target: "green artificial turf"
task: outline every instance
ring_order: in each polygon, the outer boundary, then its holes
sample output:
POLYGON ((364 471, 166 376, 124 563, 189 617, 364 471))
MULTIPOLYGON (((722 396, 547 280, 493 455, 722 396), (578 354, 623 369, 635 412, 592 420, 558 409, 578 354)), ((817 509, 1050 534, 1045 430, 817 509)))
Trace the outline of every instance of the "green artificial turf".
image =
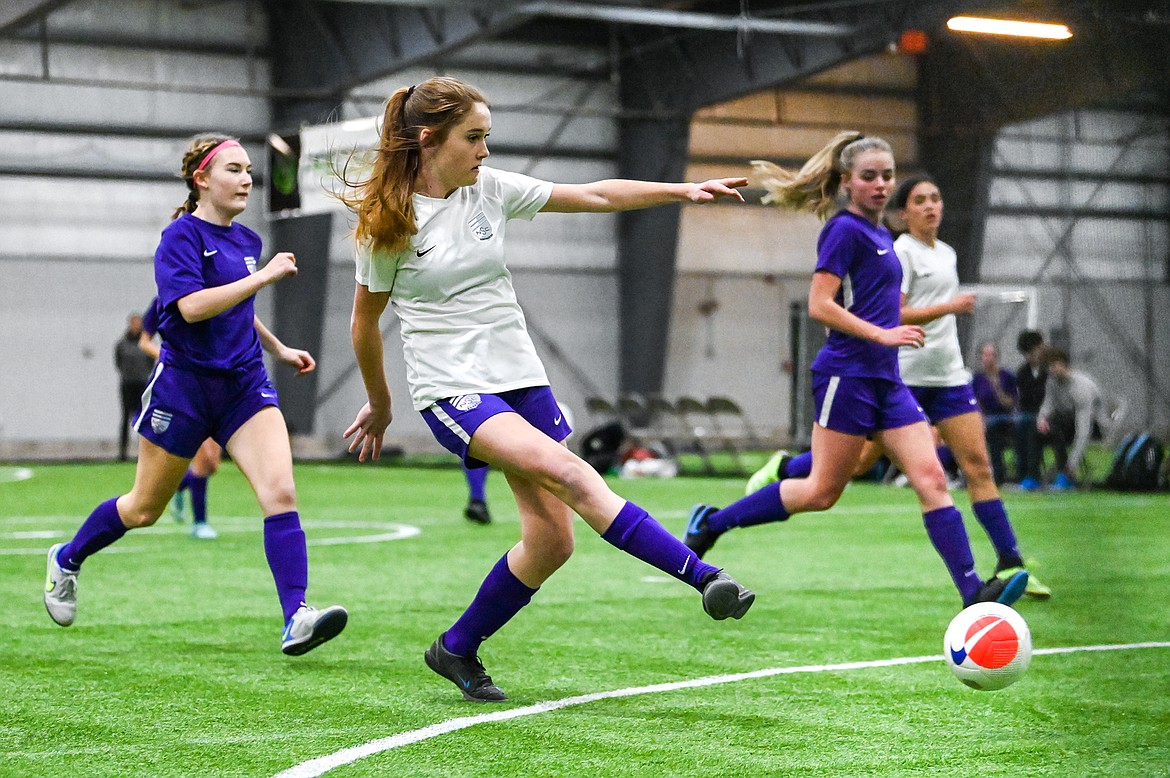
MULTIPOLYGON (((737 673, 933 655, 937 662, 790 673, 599 700, 470 726, 368 756, 327 774, 334 776, 1148 776, 1170 774, 1170 647, 1036 655, 1022 681, 1003 691, 980 694, 960 684, 942 663, 942 636, 960 602, 926 535, 910 490, 854 483, 833 511, 727 534, 708 557, 758 593, 756 604, 741 622, 713 622, 703 614, 698 593, 614 549, 578 521, 576 552, 519 616, 484 645, 480 657, 511 700, 495 707, 472 704, 423 665, 422 652, 465 608, 486 572, 518 537, 517 513, 502 475, 488 477, 493 526, 474 526, 461 517, 466 491, 458 469, 306 464, 297 466, 299 502, 310 545, 310 601, 348 607, 350 624, 338 639, 298 659, 279 653, 280 612, 263 551, 259 516, 249 487, 230 463, 210 483, 212 522, 222 534, 217 541, 197 541, 167 516, 89 560, 80 578, 78 621, 66 630, 50 622, 41 603, 45 549, 71 535, 93 505, 130 487, 132 464, 30 465, 33 478, 12 482, 0 468, 0 591, 7 615, 0 636, 0 776, 270 776, 317 757, 444 722, 584 695, 737 673), (390 540, 406 526, 420 534, 390 540)), ((1170 496, 1091 492, 1005 495, 1026 557, 1055 594, 1048 602, 1021 601, 1037 649, 1170 641, 1170 496)), ((679 534, 693 502, 727 504, 742 493, 741 479, 611 480, 617 492, 641 504, 679 534)), ((957 494, 984 575, 995 560, 962 492, 957 494)))

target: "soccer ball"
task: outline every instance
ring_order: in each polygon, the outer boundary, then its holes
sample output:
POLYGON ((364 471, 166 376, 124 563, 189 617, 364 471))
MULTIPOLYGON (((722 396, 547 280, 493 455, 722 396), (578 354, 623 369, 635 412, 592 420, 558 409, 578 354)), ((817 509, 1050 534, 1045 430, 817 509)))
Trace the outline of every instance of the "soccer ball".
POLYGON ((985 691, 1002 689, 1017 681, 1029 666, 1032 654, 1031 634, 1027 624, 1016 610, 998 603, 977 603, 963 610, 951 621, 944 638, 944 657, 952 672, 965 684, 977 690, 985 691))

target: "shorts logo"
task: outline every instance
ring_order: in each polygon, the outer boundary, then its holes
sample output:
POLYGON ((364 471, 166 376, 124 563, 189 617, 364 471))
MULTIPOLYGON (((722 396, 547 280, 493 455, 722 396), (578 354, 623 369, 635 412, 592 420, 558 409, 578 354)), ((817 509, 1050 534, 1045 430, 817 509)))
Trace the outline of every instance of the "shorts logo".
POLYGON ((256 272, 257 264, 255 256, 245 256, 244 261, 250 275, 256 272))
POLYGON ((152 413, 151 418, 151 426, 156 434, 162 434, 169 428, 173 414, 163 411, 159 409, 155 409, 152 413))
POLYGON ((490 239, 493 235, 490 223, 483 211, 479 211, 468 223, 477 238, 482 241, 490 239))
POLYGON ((452 402, 452 406, 458 410, 466 412, 477 408, 481 403, 480 395, 476 394, 457 396, 452 402))

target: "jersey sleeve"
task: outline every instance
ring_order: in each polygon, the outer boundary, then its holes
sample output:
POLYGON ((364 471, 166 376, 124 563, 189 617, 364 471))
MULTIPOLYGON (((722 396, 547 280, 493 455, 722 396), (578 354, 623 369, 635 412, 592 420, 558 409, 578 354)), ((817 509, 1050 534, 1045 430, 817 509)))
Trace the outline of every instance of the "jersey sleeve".
POLYGON ((816 272, 827 272, 844 280, 850 271, 855 252, 855 233, 842 219, 833 219, 826 225, 818 240, 816 272))
POLYGON ((899 240, 894 243, 895 251, 902 269, 902 278, 900 288, 901 295, 909 295, 913 278, 913 262, 912 251, 905 241, 899 240))
POLYGON ((547 202, 551 195, 553 183, 517 173, 488 169, 497 189, 502 205, 505 218, 531 220, 547 202))
POLYGON ((366 287, 371 292, 385 292, 392 291, 399 263, 399 256, 393 256, 371 250, 368 246, 358 246, 355 252, 355 279, 358 284, 366 287))
POLYGON ((155 278, 158 291, 158 302, 164 309, 187 295, 205 288, 201 258, 202 244, 192 230, 182 228, 181 224, 173 224, 170 228, 165 229, 155 255, 155 278))
POLYGON ((143 314, 143 331, 152 337, 158 332, 160 322, 161 312, 158 297, 153 298, 143 314))

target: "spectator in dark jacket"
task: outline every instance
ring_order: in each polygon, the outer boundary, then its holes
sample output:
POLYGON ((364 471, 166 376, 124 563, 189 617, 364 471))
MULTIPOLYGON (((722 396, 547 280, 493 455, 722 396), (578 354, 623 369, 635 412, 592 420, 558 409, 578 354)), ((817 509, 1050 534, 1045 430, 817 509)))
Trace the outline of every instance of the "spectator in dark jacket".
POLYGON ((1017 371, 1016 380, 1019 397, 1019 406, 1017 451, 1020 461, 1020 487, 1026 490, 1034 490, 1040 487, 1040 475, 1042 459, 1042 437, 1036 426, 1036 418, 1043 403, 1048 373, 1046 365, 1046 348, 1042 334, 1033 330, 1024 330, 1018 336, 1017 349, 1026 359, 1017 371))
POLYGON ((140 412, 140 401, 154 364, 153 358, 139 350, 138 343, 143 327, 143 318, 137 314, 133 314, 128 317, 127 329, 114 346, 114 362, 120 377, 121 423, 119 434, 119 461, 127 461, 130 425, 140 412))

